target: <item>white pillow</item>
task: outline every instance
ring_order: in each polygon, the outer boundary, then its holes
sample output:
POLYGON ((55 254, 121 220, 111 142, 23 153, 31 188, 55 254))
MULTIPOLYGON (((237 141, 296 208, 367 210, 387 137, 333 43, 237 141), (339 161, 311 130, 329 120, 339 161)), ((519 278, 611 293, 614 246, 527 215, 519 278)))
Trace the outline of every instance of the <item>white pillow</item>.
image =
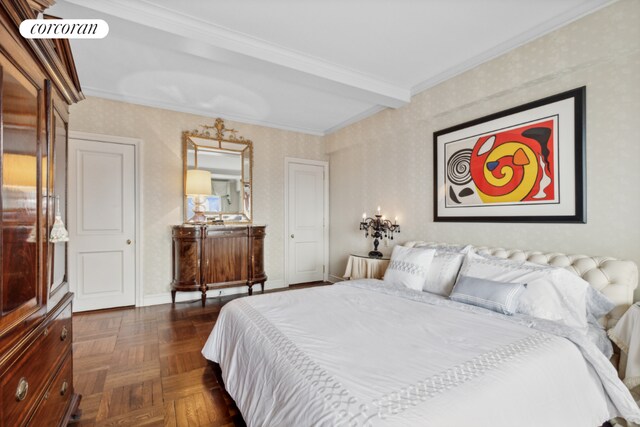
POLYGON ((384 281, 401 284, 411 289, 421 291, 426 281, 427 273, 434 257, 435 253, 435 249, 416 249, 398 245, 394 247, 389 264, 384 275, 384 281))
POLYGON ((422 290, 428 292, 443 296, 450 296, 457 277, 465 255, 461 253, 451 252, 443 252, 436 250, 436 252, 427 274, 426 282, 422 290))
POLYGON ((447 252, 456 253, 460 253, 465 254, 471 251, 473 247, 470 245, 465 245, 442 243, 438 243, 428 242, 426 243, 419 243, 415 245, 415 248, 419 248, 436 249, 437 253, 447 252))
POLYGON ((540 318, 559 322, 585 333, 587 329, 586 302, 587 291, 590 285, 578 276, 564 269, 520 261, 505 260, 468 253, 465 258, 459 274, 505 282, 528 283, 527 290, 520 297, 517 312, 540 318))
POLYGON ((603 326, 600 323, 600 319, 610 312, 617 305, 599 291, 590 286, 587 292, 586 300, 587 314, 587 319, 590 324, 603 326))
POLYGON ((427 249, 435 249, 436 252, 427 274, 426 282, 423 291, 432 293, 443 296, 450 296, 464 258, 464 254, 468 253, 472 246, 452 245, 432 243, 417 245, 416 248, 427 249))

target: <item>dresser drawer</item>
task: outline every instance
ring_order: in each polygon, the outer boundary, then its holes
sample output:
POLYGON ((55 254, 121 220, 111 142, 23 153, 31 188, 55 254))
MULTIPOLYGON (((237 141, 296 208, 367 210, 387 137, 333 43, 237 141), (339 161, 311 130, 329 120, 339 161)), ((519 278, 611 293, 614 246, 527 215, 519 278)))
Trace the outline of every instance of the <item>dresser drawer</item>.
POLYGON ((172 230, 173 237, 178 238, 184 239, 193 238, 193 239, 198 238, 202 235, 202 227, 175 226, 172 230))
POLYGON ((209 238, 245 238, 248 236, 247 227, 242 227, 240 228, 213 228, 208 230, 206 236, 209 238))
POLYGON ((2 426, 14 426, 23 425, 37 401, 43 393, 46 385, 64 357, 70 352, 72 332, 71 313, 71 305, 68 305, 58 316, 52 319, 41 329, 37 338, 29 344, 27 348, 2 378, 0 382, 2 401, 2 426))
POLYGON ((65 412, 70 402, 73 391, 72 357, 70 351, 66 357, 60 370, 45 394, 29 425, 31 427, 35 426, 50 427, 52 420, 60 420, 65 412))
POLYGON ((264 238, 266 234, 264 226, 252 226, 254 227, 250 227, 250 235, 254 237, 259 238, 261 237, 264 238))

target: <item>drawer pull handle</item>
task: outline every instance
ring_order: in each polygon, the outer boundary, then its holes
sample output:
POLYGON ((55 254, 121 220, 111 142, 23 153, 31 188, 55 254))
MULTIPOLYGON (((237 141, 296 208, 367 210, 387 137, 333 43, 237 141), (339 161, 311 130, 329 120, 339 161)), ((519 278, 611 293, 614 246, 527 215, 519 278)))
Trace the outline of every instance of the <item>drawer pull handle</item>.
POLYGON ((28 392, 29 386, 29 385, 27 381, 24 377, 19 380, 19 382, 15 396, 18 401, 23 401, 26 397, 28 392))
POLYGON ((64 381, 61 387, 60 391, 60 395, 63 396, 65 395, 68 389, 68 382, 66 381, 64 381))
POLYGON ((46 336, 44 337, 48 336, 49 331, 48 328, 45 328, 43 332, 43 336, 46 336))
POLYGON ((68 334, 68 329, 65 327, 67 326, 63 326, 60 337, 60 340, 63 341, 67 338, 68 334))

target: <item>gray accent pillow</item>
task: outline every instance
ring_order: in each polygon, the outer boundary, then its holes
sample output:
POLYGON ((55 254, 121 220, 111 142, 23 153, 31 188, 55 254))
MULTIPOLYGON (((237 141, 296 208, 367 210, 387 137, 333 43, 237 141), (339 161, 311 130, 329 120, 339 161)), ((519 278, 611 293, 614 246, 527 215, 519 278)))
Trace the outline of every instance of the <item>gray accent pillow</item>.
POLYGON ((468 276, 460 275, 451 293, 450 298, 455 301, 477 306, 501 313, 511 315, 516 312, 518 305, 519 297, 526 288, 526 284, 501 282, 468 276))

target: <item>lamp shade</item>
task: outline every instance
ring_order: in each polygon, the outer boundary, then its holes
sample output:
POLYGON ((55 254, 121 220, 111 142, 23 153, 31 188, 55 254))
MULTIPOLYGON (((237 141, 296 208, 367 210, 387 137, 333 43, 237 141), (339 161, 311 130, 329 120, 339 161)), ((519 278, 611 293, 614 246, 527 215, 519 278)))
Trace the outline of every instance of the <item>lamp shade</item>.
POLYGON ((186 193, 190 195, 212 195, 212 189, 211 172, 206 170, 193 169, 191 170, 187 170, 186 181, 186 193))
MULTIPOLYGON (((3 174, 3 184, 5 185, 31 187, 36 187, 37 171, 36 172, 37 158, 33 155, 29 155, 8 153, 4 156, 2 176, 3 174)), ((43 171, 46 170, 46 157, 42 161, 43 171)))

